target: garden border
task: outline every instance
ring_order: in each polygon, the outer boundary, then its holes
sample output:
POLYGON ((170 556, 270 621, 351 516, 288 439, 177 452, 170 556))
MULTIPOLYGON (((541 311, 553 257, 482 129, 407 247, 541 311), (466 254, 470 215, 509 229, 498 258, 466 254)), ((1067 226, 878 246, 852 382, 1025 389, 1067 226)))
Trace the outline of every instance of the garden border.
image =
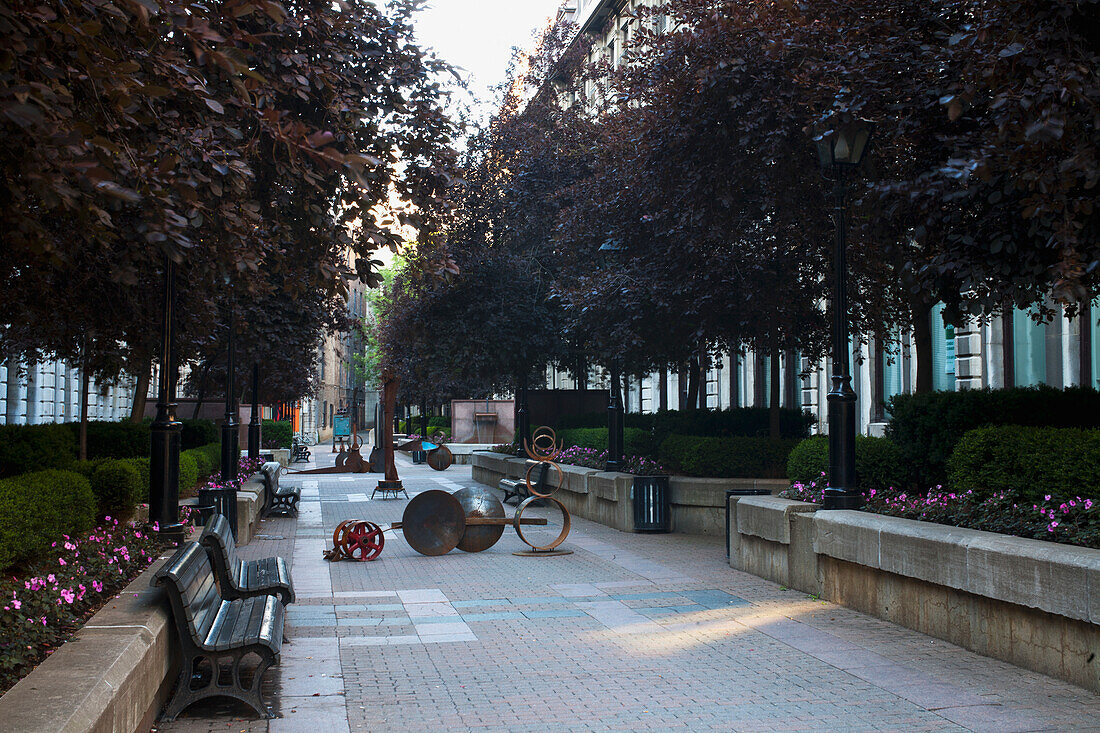
MULTIPOLYGON (((152 576, 173 552, 166 551, 99 611, 70 639, 0 698, 0 717, 6 729, 53 731, 60 733, 111 733, 149 730, 168 697, 178 661, 167 603, 160 588, 150 587, 152 576)), ((258 473, 249 478, 238 493, 238 544, 245 544, 255 536, 263 499, 263 488, 258 473)))

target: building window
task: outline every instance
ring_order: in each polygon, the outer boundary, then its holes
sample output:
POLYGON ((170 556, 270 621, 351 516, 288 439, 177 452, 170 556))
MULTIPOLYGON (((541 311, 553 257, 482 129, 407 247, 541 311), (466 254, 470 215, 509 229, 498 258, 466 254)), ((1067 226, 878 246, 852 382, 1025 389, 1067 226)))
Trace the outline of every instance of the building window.
POLYGON ((327 428, 328 424, 327 420, 328 410, 327 401, 323 401, 322 414, 322 428, 327 428))
POLYGON ((933 376, 933 389, 940 391, 955 391, 955 383, 954 327, 943 322, 944 304, 940 303, 933 307, 931 317, 933 376))
POLYGON ((1013 316, 1013 346, 1014 386, 1021 387, 1047 383, 1046 324, 1038 323, 1031 318, 1026 310, 1016 310, 1013 316))

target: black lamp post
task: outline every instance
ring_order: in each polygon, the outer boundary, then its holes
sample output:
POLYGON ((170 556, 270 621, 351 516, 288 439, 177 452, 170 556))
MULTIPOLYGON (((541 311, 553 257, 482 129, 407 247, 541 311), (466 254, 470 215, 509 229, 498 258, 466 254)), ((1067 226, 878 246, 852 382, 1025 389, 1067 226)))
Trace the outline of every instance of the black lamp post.
POLYGON ((248 457, 252 459, 259 458, 261 437, 261 422, 259 414, 259 399, 258 395, 259 385, 259 365, 257 361, 252 364, 251 411, 248 432, 248 457))
POLYGON ((157 411, 151 427, 150 479, 149 494, 149 520, 156 523, 160 535, 174 541, 183 541, 184 529, 178 518, 179 480, 179 464, 182 424, 175 416, 176 379, 174 353, 175 264, 166 257, 162 323, 161 363, 159 373, 157 411))
POLYGON ((852 386, 849 361, 849 310, 846 283, 847 270, 846 251, 846 177, 849 170, 860 164, 867 150, 872 131, 872 124, 863 120, 855 120, 818 134, 814 138, 822 168, 831 174, 834 182, 834 223, 836 231, 834 258, 834 292, 833 355, 830 391, 827 396, 830 458, 830 482, 824 493, 822 509, 859 509, 863 502, 855 469, 856 402, 857 396, 852 386))
MULTIPOLYGON (((610 377, 608 412, 608 453, 604 471, 611 472, 617 472, 622 468, 623 445, 623 409, 620 390, 620 370, 618 360, 612 357, 609 366, 609 379, 610 377)), ((608 239, 599 248, 599 253, 603 261, 608 264, 617 263, 623 248, 619 242, 613 239, 608 239)))
POLYGON ((526 455, 524 448, 524 442, 530 439, 531 431, 528 395, 528 376, 525 370, 519 377, 516 396, 515 426, 516 432, 516 455, 522 457, 526 455))
MULTIPOLYGON (((228 306, 227 326, 228 336, 226 385, 225 389, 225 412, 222 430, 221 453, 221 478, 224 483, 237 479, 239 456, 239 438, 235 389, 234 342, 234 310, 231 303, 228 306)), ((236 525, 232 520, 230 525, 236 525)))

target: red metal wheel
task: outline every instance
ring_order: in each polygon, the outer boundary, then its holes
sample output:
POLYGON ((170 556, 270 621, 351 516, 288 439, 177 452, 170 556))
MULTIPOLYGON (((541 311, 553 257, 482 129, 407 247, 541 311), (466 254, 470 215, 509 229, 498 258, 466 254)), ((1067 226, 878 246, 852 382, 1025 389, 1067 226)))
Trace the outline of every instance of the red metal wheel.
POLYGON ((349 528, 346 538, 347 555, 351 558, 360 561, 370 561, 376 559, 380 554, 384 546, 384 535, 382 530, 378 525, 365 521, 358 521, 349 528))

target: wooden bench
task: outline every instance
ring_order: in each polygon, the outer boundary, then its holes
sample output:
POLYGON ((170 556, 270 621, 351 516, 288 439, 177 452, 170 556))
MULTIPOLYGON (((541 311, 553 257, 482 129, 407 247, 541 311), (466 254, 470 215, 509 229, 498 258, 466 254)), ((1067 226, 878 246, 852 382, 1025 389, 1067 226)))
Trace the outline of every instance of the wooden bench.
POLYGON ((265 496, 263 516, 274 514, 298 517, 298 505, 302 493, 299 487, 280 487, 279 482, 279 477, 282 466, 276 462, 263 463, 261 469, 265 490, 265 496))
POLYGON ((291 453, 291 462, 309 462, 311 459, 311 452, 303 439, 296 437, 292 440, 291 453))
POLYGON ((226 599, 248 598, 263 595, 275 595, 284 606, 294 602, 295 598, 289 569, 283 557, 275 556, 243 562, 238 556, 235 541, 225 518, 216 513, 205 526, 198 542, 205 547, 210 558, 222 597, 226 599))
POLYGON ((172 616, 181 644, 182 655, 176 687, 161 718, 170 722, 192 702, 211 697, 229 697, 243 702, 264 718, 274 717, 263 701, 260 689, 262 676, 270 666, 278 662, 283 636, 285 608, 275 596, 267 595, 231 600, 224 599, 220 596, 206 551, 196 542, 187 542, 156 572, 152 583, 165 588, 171 604, 172 616), (253 655, 260 660, 254 669, 243 667, 241 663, 253 655))

